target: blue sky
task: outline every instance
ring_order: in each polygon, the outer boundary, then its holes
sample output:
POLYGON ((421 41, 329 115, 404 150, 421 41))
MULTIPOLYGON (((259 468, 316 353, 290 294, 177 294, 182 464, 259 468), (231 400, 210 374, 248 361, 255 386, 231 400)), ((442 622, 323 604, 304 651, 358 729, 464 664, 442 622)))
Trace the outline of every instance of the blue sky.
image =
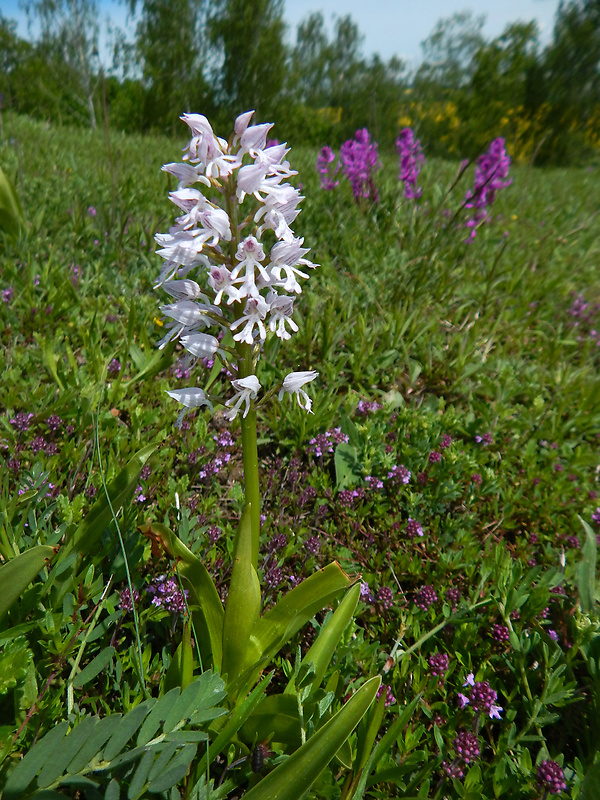
MULTIPOLYGON (((438 19, 450 16, 457 11, 470 10, 479 15, 484 14, 487 19, 484 34, 489 38, 499 35, 508 23, 520 20, 524 21, 537 20, 541 33, 542 42, 546 43, 550 37, 559 0, 479 0, 475 2, 456 0, 373 0, 369 3, 364 0, 329 0, 323 3, 316 0, 285 0, 285 19, 288 25, 288 39, 293 40, 297 24, 311 12, 321 11, 330 27, 335 17, 350 14, 357 23, 364 36, 363 53, 367 56, 377 52, 385 59, 398 55, 414 64, 418 62, 421 53, 419 45, 430 33, 438 19)), ((132 29, 131 21, 127 24, 125 9, 117 0, 99 0, 102 21, 109 19, 113 25, 132 29)), ((19 0, 2 0, 1 7, 4 16, 19 20, 19 33, 26 37, 27 31, 24 13, 19 9, 19 0)))

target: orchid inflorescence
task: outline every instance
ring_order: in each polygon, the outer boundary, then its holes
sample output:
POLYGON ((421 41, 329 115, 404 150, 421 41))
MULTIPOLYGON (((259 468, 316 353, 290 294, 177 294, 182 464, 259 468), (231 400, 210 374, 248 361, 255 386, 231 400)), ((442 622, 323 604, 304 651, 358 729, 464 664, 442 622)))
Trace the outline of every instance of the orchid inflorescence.
MULTIPOLYGON (((253 110, 238 116, 229 142, 216 136, 207 118, 199 114, 184 114, 181 118, 190 128, 192 137, 184 152, 183 163, 168 163, 162 169, 178 178, 178 187, 169 197, 182 212, 168 233, 155 235, 164 262, 156 287, 162 287, 175 301, 161 306, 167 332, 158 345, 161 349, 176 338, 183 345, 190 363, 217 355, 230 375, 234 395, 228 399, 207 394, 204 389, 194 386, 167 392, 185 407, 177 420, 180 426, 186 409, 205 405, 213 411, 213 402, 221 402, 227 409, 225 416, 231 421, 240 413, 245 417, 262 387, 255 371, 262 347, 269 332, 286 341, 298 328, 292 317, 295 297, 302 291, 299 279, 309 278, 305 270, 317 266, 305 258, 308 251, 290 227, 300 211, 301 193, 286 180, 297 174, 286 159, 288 151, 285 143, 268 146, 266 139, 272 123, 249 125, 253 110), (217 336, 204 331, 216 328, 217 336), (193 270, 197 281, 188 277, 193 270)), ((301 407, 310 412, 312 402, 303 387, 318 375, 315 371, 289 373, 278 388, 280 400, 285 393, 296 396, 301 407)))

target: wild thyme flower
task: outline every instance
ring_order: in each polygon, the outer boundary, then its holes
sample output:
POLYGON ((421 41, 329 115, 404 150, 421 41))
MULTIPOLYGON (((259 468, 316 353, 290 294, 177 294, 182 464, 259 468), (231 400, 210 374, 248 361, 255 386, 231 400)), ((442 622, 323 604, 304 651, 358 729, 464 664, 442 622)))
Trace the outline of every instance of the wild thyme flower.
POLYGON ((187 590, 182 593, 176 580, 163 575, 158 577, 155 583, 148 585, 146 590, 152 597, 152 605, 174 613, 184 613, 186 605, 185 600, 187 597, 187 590))
POLYGON ((416 535, 421 537, 424 535, 422 526, 415 520, 411 518, 409 518, 406 525, 405 530, 408 537, 412 540, 416 535))
POLYGON ((400 133, 396 141, 396 148, 400 158, 399 171, 399 180, 404 183, 404 196, 408 199, 418 199, 422 193, 422 189, 417 186, 417 179, 422 165, 425 160, 421 145, 419 140, 415 138, 412 128, 405 128, 400 133))
POLYGON ((476 735, 469 731, 459 731, 453 742, 453 747, 456 753, 467 765, 478 758, 480 754, 480 748, 478 739, 476 735))
POLYGON ((539 788, 547 791, 551 794, 558 794, 566 790, 567 786, 566 784, 563 770, 557 762, 550 760, 546 760, 541 762, 537 769, 537 783, 539 788))
POLYGON ((435 653, 429 657, 428 662, 432 676, 444 676, 449 667, 449 658, 447 654, 441 653, 435 653))
POLYGON ((377 599, 384 609, 390 608, 393 603, 393 594, 392 590, 388 587, 381 587, 378 592, 377 599))
MULTIPOLYGON (((123 610, 129 612, 133 611, 133 605, 130 591, 128 587, 125 587, 119 594, 119 607, 123 610)), ((138 591, 134 588, 133 593, 133 602, 137 603, 140 596, 138 591)))
POLYGON ((414 601, 416 606, 426 611, 433 603, 437 602, 438 598, 433 586, 429 585, 425 585, 415 594, 414 601))
MULTIPOLYGON (((166 164, 162 169, 176 177, 179 186, 169 196, 180 212, 169 232, 155 236, 164 263, 156 287, 162 287, 175 301, 162 305, 164 333, 160 348, 178 338, 194 363, 217 356, 231 376, 235 394, 227 400, 206 395, 203 390, 193 386, 168 393, 186 408, 207 405, 211 410, 216 399, 228 409, 225 416, 232 421, 242 409, 245 418, 261 387, 254 371, 269 332, 286 341, 299 328, 292 318, 295 297, 302 292, 301 282, 316 265, 306 258, 308 250, 290 228, 299 212, 302 195, 287 180, 297 174, 289 165, 286 145, 266 141, 272 124, 250 125, 251 111, 237 117, 229 142, 216 136, 207 118, 196 113, 181 116, 192 132, 182 163, 166 164), (237 349, 221 347, 219 337, 209 332, 213 328, 216 334, 231 331, 237 349), (240 346, 247 348, 242 357, 240 346)), ((281 390, 296 394, 302 408, 310 412, 311 401, 302 386, 317 375, 312 373, 290 373, 281 390)))
POLYGON ((11 425, 18 431, 27 431, 30 427, 31 421, 35 415, 30 412, 18 412, 14 418, 9 420, 11 425))

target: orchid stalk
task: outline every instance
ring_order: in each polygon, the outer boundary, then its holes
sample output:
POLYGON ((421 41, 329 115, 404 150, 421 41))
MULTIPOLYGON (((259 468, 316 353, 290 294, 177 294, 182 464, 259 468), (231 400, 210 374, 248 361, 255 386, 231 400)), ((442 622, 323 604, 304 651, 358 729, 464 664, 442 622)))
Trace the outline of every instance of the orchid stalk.
MULTIPOLYGON (((257 568, 260 524, 260 503, 256 423, 256 408, 262 387, 256 372, 265 338, 273 334, 284 341, 299 329, 292 317, 295 299, 302 291, 301 282, 316 265, 307 259, 302 239, 295 236, 291 226, 299 212, 300 192, 288 182, 296 174, 286 159, 288 150, 285 144, 266 145, 271 124, 250 125, 252 110, 237 117, 232 135, 227 141, 215 135, 207 118, 198 114, 185 114, 180 118, 189 126, 192 136, 184 152, 183 163, 167 163, 162 169, 178 178, 178 187, 169 197, 182 213, 166 234, 157 234, 158 254, 165 260, 155 288, 161 288, 176 301, 161 305, 166 331, 159 348, 178 339, 193 365, 203 358, 217 357, 231 376, 232 395, 228 397, 210 394, 207 388, 192 386, 167 392, 183 406, 177 422, 180 426, 186 410, 204 405, 212 411, 217 404, 225 407, 225 417, 231 421, 240 416, 241 424, 246 505, 250 505, 253 567, 257 568)), ((316 371, 291 373, 267 394, 295 394, 301 407, 311 413, 311 400, 303 387, 317 376, 316 371)))

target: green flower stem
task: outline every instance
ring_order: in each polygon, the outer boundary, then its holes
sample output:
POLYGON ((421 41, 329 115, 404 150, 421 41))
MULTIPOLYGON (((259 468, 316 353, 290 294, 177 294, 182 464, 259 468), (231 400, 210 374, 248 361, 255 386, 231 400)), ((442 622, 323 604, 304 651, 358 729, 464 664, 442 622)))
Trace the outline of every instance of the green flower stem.
MULTIPOLYGON (((247 415, 241 417, 245 502, 251 505, 250 519, 251 523, 252 547, 251 551, 252 565, 256 571, 258 564, 261 498, 260 495, 257 438, 256 410, 254 401, 251 401, 249 410, 247 415)), ((239 348, 241 357, 238 363, 238 373, 241 379, 253 374, 255 366, 252 346, 243 343, 239 348)))
POLYGON ((260 499, 259 478, 257 444, 256 412, 253 401, 246 417, 241 419, 245 498, 246 504, 251 504, 252 557, 252 566, 257 570, 258 562, 260 523, 260 499))

